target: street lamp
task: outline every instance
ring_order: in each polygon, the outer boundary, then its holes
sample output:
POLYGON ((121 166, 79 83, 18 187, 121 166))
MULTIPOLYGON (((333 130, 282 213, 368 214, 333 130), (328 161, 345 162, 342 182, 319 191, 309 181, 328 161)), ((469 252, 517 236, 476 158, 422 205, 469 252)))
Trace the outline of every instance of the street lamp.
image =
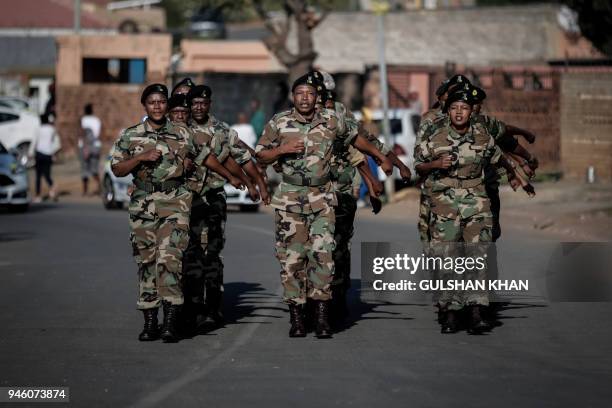
MULTIPOLYGON (((381 93, 380 94, 382 102, 383 114, 383 134, 385 142, 388 146, 392 147, 393 143, 390 132, 390 127, 388 111, 389 110, 388 101, 388 91, 387 74, 385 56, 385 17, 390 8, 389 2, 384 0, 373 1, 372 8, 377 17, 377 24, 378 28, 377 32, 378 42, 379 72, 381 93)), ((385 184, 385 188, 389 202, 393 198, 395 188, 393 175, 386 177, 385 184)))

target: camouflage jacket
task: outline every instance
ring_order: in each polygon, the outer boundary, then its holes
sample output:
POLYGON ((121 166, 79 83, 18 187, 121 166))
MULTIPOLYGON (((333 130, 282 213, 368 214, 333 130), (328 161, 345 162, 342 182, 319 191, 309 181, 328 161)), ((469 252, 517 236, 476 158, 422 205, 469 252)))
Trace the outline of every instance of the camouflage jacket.
POLYGON ((168 120, 163 126, 156 130, 151 127, 148 121, 138 124, 123 131, 113 147, 111 155, 111 165, 115 165, 148 150, 157 149, 162 152, 161 158, 155 163, 141 163, 132 170, 132 174, 137 181, 157 183, 175 179, 181 179, 187 175, 184 166, 184 161, 186 157, 195 158, 197 154, 194 145, 193 134, 187 127, 173 123, 168 120))
POLYGON ((449 169, 433 171, 429 177, 431 211, 439 215, 449 218, 467 218, 479 213, 490 211, 490 204, 484 186, 484 168, 490 163, 496 163, 501 156, 501 151, 495 144, 494 140, 483 127, 477 124, 471 125, 466 134, 460 135, 448 124, 438 129, 428 140, 423 140, 415 149, 415 166, 424 163, 433 161, 446 152, 455 156, 453 164, 449 169))
MULTIPOLYGON (((352 192, 352 186, 356 171, 355 167, 366 160, 365 155, 356 149, 352 148, 345 148, 343 143, 336 143, 332 163, 332 177, 335 182, 336 191, 343 192, 352 192)), ((367 131, 362 122, 358 122, 352 113, 341 102, 335 102, 334 110, 337 115, 345 117, 344 118, 348 128, 356 128, 359 135, 364 137, 386 156, 390 150, 384 143, 380 142, 376 136, 367 131)))
POLYGON ((415 146, 417 146, 425 139, 429 136, 433 134, 448 117, 445 113, 443 113, 441 107, 437 108, 433 108, 428 111, 422 115, 416 137, 415 146))
MULTIPOLYGON (((304 140, 305 152, 300 154, 285 155, 278 159, 282 175, 295 175, 305 178, 317 178, 330 176, 334 142, 339 138, 346 147, 352 143, 357 134, 355 129, 347 126, 343 117, 327 109, 316 112, 314 118, 309 122, 294 109, 275 115, 267 124, 255 150, 259 153, 264 150, 276 148, 292 139, 298 138, 304 140)), ((331 181, 319 186, 299 186, 282 181, 274 194, 271 205, 275 208, 296 213, 310 213, 324 209, 331 205, 336 205, 336 199, 331 181)))
POLYGON ((195 193, 202 194, 205 186, 205 181, 209 171, 204 162, 209 153, 213 153, 217 157, 224 154, 223 146, 220 141, 213 139, 211 134, 203 127, 193 122, 189 126, 193 134, 194 147, 197 155, 194 161, 194 169, 187 179, 187 183, 191 191, 195 193))
MULTIPOLYGON (((220 121, 210 114, 208 120, 204 125, 195 125, 200 130, 209 134, 212 140, 211 142, 213 152, 217 157, 220 162, 224 162, 229 155, 240 165, 248 162, 251 158, 250 152, 239 144, 239 139, 237 134, 227 123, 220 121)), ((202 194, 209 190, 219 188, 224 186, 226 181, 222 176, 215 172, 209 171, 206 176, 205 183, 202 194)))

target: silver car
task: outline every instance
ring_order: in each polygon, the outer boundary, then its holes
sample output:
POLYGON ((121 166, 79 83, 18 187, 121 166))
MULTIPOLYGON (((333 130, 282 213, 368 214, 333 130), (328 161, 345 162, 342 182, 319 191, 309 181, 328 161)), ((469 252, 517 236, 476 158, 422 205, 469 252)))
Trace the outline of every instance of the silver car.
POLYGON ((20 211, 25 211, 28 209, 30 202, 29 185, 27 171, 26 167, 19 163, 16 151, 9 152, 0 142, 0 206, 8 206, 9 210, 20 211))

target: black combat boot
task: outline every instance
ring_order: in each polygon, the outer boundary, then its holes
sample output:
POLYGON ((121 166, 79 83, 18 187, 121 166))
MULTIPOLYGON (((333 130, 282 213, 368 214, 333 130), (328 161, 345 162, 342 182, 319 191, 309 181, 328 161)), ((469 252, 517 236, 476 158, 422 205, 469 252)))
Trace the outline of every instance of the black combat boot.
POLYGON ((215 288, 216 289, 207 288, 206 293, 206 300, 205 300, 208 317, 214 322, 216 326, 221 327, 224 325, 225 321, 222 311, 222 307, 223 303, 222 297, 223 293, 219 290, 215 288))
POLYGON ((164 343, 174 343, 179 341, 180 337, 178 333, 177 322, 178 324, 178 317, 180 310, 180 305, 173 305, 167 302, 163 302, 164 318, 161 336, 164 343))
POLYGON ((160 339, 160 333, 158 325, 158 308, 154 308, 152 309, 147 309, 143 310, 144 320, 144 326, 143 330, 139 335, 139 341, 154 341, 160 339))
POLYGON ((329 325, 328 319, 329 311, 329 301, 317 301, 315 313, 316 313, 316 321, 315 334, 317 338, 331 338, 331 329, 329 325))
POLYGON ((481 305, 470 305, 468 308, 468 313, 469 321, 467 331, 470 334, 481 334, 486 331, 490 330, 491 328, 487 321, 481 317, 481 305))
POLYGON ((458 319, 457 312, 453 310, 450 310, 441 312, 442 314, 441 318, 442 322, 441 327, 441 333, 446 334, 450 334, 455 333, 459 330, 458 327, 458 319))
POLYGON ((289 337, 306 337, 306 331, 304 323, 303 312, 301 306, 296 304, 289 304, 290 319, 291 327, 289 333, 289 337))

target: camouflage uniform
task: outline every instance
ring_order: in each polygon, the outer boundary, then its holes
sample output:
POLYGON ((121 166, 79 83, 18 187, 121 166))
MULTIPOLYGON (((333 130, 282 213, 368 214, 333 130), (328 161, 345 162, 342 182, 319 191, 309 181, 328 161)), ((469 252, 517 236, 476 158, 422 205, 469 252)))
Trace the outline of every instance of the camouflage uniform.
POLYGON ((304 140, 305 150, 302 154, 283 155, 279 160, 283 180, 274 194, 271 204, 275 211, 276 233, 276 256, 281 265, 281 279, 284 290, 284 300, 290 304, 305 304, 308 297, 314 300, 326 301, 332 297, 330 287, 334 270, 333 251, 335 246, 334 237, 335 215, 332 207, 338 203, 329 176, 334 142, 340 138, 347 147, 356 137, 356 131, 353 127, 348 131, 343 118, 328 110, 317 111, 311 122, 307 121, 295 109, 275 115, 267 125, 256 149, 257 152, 277 147, 291 139, 298 138, 304 140))
MULTIPOLYGON (((438 128, 444 125, 448 117, 440 108, 435 108, 423 113, 416 136, 415 149, 425 140, 436 132, 438 128)), ((421 184, 421 191, 419 209, 418 225, 419 237, 426 246, 430 239, 429 232, 430 204, 429 200, 430 194, 430 186, 428 182, 428 177, 421 184)))
MULTIPOLYGON (((205 222, 208 208, 205 204, 203 196, 206 185, 206 180, 209 170, 204 165, 197 165, 188 179, 188 185, 193 194, 189 231, 189 243, 183 259, 183 283, 185 303, 189 305, 200 305, 204 303, 204 259, 208 242, 207 228, 205 222)), ((191 123, 190 127, 194 135, 194 143, 196 151, 208 150, 221 160, 229 153, 228 148, 223 145, 221 140, 217 138, 213 139, 212 135, 206 127, 191 123)))
MULTIPOLYGON (((334 144, 334 152, 332 160, 331 175, 334 182, 338 204, 335 208, 335 233, 334 237, 336 244, 333 257, 335 265, 335 272, 332 285, 341 288, 345 293, 350 287, 350 264, 351 260, 350 251, 351 247, 350 242, 354 232, 354 222, 357 205, 356 200, 352 193, 352 186, 356 173, 355 167, 366 160, 365 156, 355 148, 346 146, 343 138, 338 138, 334 144)), ((368 132, 361 123, 358 123, 353 114, 340 102, 335 102, 334 111, 336 115, 342 117, 346 124, 347 129, 357 129, 358 134, 367 139, 386 155, 391 150, 374 136, 368 132)))
MULTIPOLYGON (((227 212, 226 195, 223 187, 226 181, 222 176, 212 171, 207 171, 203 168, 199 170, 203 174, 189 184, 195 193, 190 229, 191 241, 189 255, 189 280, 193 282, 193 287, 190 283, 189 291, 193 302, 201 304, 204 296, 203 290, 205 286, 207 299, 215 297, 216 307, 220 307, 218 299, 223 289, 223 264, 221 254, 226 239, 224 234, 227 212)), ((251 159, 249 151, 240 146, 237 133, 224 122, 218 120, 210 114, 208 121, 204 124, 200 125, 193 123, 191 128, 196 132, 206 134, 210 142, 211 149, 221 163, 230 155, 240 166, 251 159)))
MULTIPOLYGON (((497 168, 493 166, 487 166, 485 169, 485 185, 487 193, 491 202, 491 210, 493 218, 492 240, 495 242, 501 236, 500 215, 501 205, 499 195, 499 184, 500 176, 497 168)), ((477 123, 484 127, 495 141, 498 146, 504 151, 513 151, 518 143, 515 137, 506 135, 506 127, 504 123, 491 116, 481 114, 471 117, 472 123, 477 123)))
MULTIPOLYGON (((183 304, 183 295, 181 287, 182 263, 183 253, 188 243, 189 214, 192 198, 191 193, 185 184, 185 170, 183 162, 187 156, 195 157, 191 130, 187 128, 167 121, 161 128, 154 130, 147 121, 125 130, 114 144, 111 157, 111 165, 115 165, 145 151, 158 148, 163 154, 156 163, 143 163, 134 168, 132 172, 135 186, 129 206, 130 234, 135 259, 139 267, 139 286, 138 309, 158 308, 162 300, 174 305, 183 304)), ((194 160, 197 162, 208 153, 204 151, 194 160)))
MULTIPOLYGON (((490 203, 484 187, 484 168, 489 163, 496 163, 501 156, 501 152, 490 135, 482 126, 472 125, 465 135, 460 135, 448 124, 438 130, 426 140, 422 140, 415 150, 415 165, 433 161, 443 153, 454 154, 457 158, 450 169, 437 171, 431 174, 430 195, 429 200, 431 214, 429 224, 430 241, 432 254, 440 256, 484 256, 488 244, 491 240, 492 216, 490 210, 490 203)), ((458 310, 467 304, 488 305, 488 296, 486 292, 443 291, 438 300, 439 305, 450 310, 458 310)), ((466 279, 486 279, 486 269, 464 273, 466 279)), ((440 271, 445 279, 457 279, 461 276, 452 271, 440 271)))

